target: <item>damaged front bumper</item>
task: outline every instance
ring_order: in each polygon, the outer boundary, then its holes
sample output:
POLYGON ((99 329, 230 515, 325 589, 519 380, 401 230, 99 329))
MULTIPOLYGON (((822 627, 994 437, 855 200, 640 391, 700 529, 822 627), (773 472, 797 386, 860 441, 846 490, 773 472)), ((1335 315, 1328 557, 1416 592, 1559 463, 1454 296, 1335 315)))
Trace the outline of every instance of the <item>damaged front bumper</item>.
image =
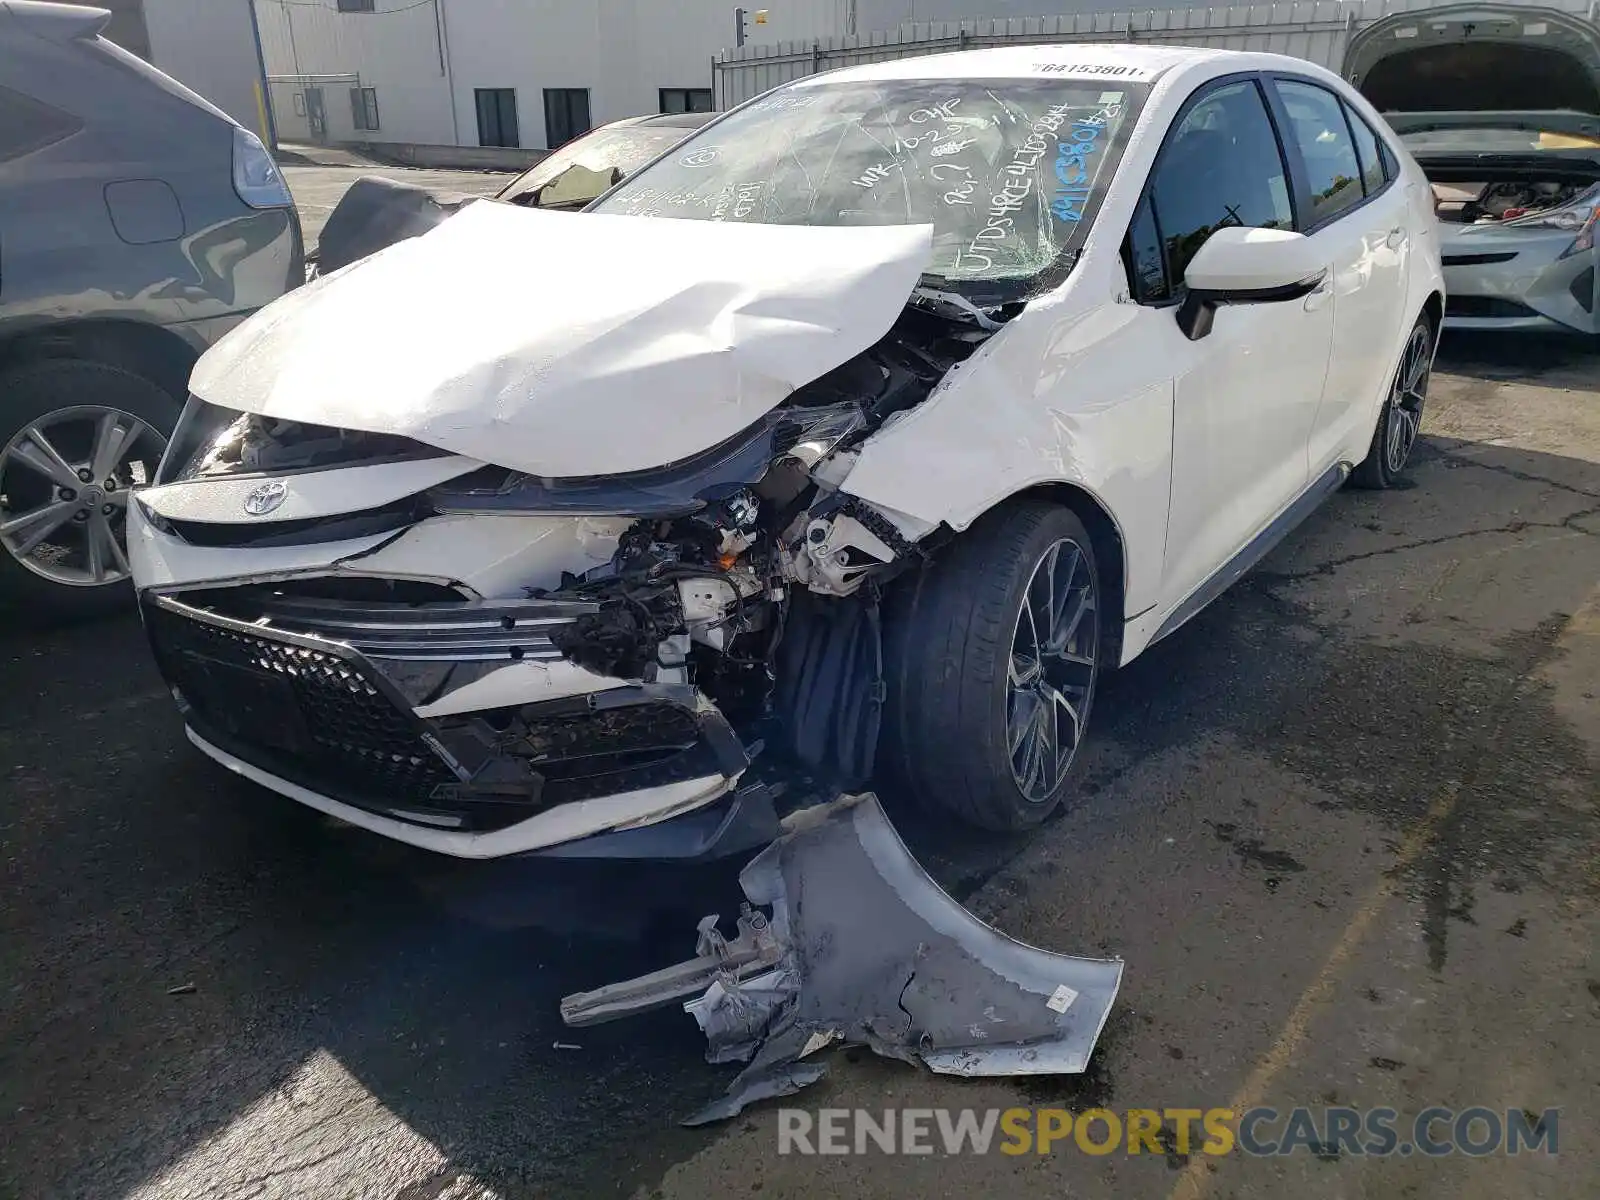
POLYGON ((755 1100, 791 1094, 822 1076, 824 1068, 808 1057, 831 1043, 865 1044, 880 1055, 923 1064, 936 1072, 976 1077, 1083 1073, 1120 987, 1123 962, 1057 955, 1012 940, 979 920, 938 887, 910 855, 873 795, 865 794, 794 813, 783 836, 750 862, 740 876, 747 903, 733 942, 718 935, 714 916, 701 921, 696 958, 650 975, 563 999, 561 1013, 570 1026, 599 1023, 680 1002, 706 1032, 710 1062, 749 1062, 725 1094, 685 1122, 699 1124, 731 1117, 755 1100))
POLYGON ((259 784, 353 824, 413 845, 461 857, 484 858, 541 851, 616 857, 691 858, 743 851, 771 840, 777 822, 769 790, 755 781, 740 787, 751 758, 719 710, 691 686, 606 680, 560 658, 550 631, 582 614, 567 602, 460 600, 430 604, 384 605, 291 597, 247 586, 142 596, 141 612, 160 667, 180 704, 191 740, 213 759, 259 784), (568 694, 529 703, 430 716, 429 699, 473 685, 513 663, 537 672, 539 691, 568 694), (670 832, 661 823, 692 816, 670 832))

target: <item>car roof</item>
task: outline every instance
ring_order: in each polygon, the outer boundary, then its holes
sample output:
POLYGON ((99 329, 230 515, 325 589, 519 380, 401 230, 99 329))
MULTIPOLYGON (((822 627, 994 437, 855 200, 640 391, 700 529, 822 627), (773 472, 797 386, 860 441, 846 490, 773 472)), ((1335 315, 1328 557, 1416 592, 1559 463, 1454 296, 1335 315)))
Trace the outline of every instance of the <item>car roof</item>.
POLYGON ((987 48, 864 64, 798 80, 789 86, 797 88, 819 83, 907 79, 1041 77, 1102 79, 1108 82, 1148 82, 1172 68, 1218 59, 1260 60, 1262 55, 1187 46, 1166 47, 1113 43, 1061 43, 987 48))
POLYGON ((699 128, 720 114, 713 112, 694 112, 692 113, 677 113, 653 115, 641 119, 640 124, 654 126, 683 128, 690 129, 699 128))
POLYGON ((608 123, 600 128, 655 127, 695 129, 700 127, 721 114, 714 112, 695 112, 689 113, 649 114, 623 118, 608 123))

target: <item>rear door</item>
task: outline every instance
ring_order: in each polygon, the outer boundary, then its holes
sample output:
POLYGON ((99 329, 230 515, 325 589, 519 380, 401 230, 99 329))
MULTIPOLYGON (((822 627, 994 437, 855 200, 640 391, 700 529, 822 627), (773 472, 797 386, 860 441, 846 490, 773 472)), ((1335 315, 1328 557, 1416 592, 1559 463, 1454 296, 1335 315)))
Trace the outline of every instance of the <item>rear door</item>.
POLYGON ((1372 129, 1329 87, 1302 77, 1280 74, 1272 78, 1272 92, 1296 184, 1297 217, 1302 231, 1312 238, 1332 267, 1333 345, 1326 380, 1307 444, 1312 479, 1336 461, 1358 461, 1365 453, 1380 399, 1387 392, 1399 349, 1411 325, 1406 288, 1413 235, 1408 197, 1392 161, 1387 163, 1372 129))

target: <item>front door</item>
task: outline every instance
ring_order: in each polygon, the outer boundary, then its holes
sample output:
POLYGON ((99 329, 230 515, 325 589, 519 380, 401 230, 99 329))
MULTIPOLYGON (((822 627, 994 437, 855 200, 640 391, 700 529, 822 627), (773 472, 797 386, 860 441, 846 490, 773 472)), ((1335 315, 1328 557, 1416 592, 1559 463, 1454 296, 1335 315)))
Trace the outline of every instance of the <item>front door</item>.
POLYGON ((311 139, 319 144, 327 142, 327 124, 323 93, 321 87, 309 87, 304 90, 307 120, 311 139))
MULTIPOLYGON (((1158 345, 1173 367, 1174 395, 1171 502, 1163 574, 1163 605, 1176 608, 1308 487, 1307 443, 1322 392, 1333 338, 1332 294, 1326 287, 1299 300, 1219 308, 1209 335, 1190 342, 1168 309, 1149 313, 1159 320, 1158 345)), ((1183 297, 1183 271, 1209 235, 1221 226, 1296 228, 1287 172, 1270 117, 1262 82, 1251 76, 1215 81, 1195 97, 1164 144, 1131 234, 1137 276, 1149 274, 1139 262, 1161 269, 1170 302, 1183 297)))

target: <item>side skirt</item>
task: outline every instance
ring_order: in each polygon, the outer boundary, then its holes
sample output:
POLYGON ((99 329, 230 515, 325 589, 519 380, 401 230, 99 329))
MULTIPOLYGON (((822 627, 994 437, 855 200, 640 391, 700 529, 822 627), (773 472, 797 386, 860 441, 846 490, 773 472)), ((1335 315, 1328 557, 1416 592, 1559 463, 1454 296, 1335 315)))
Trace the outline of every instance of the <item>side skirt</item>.
POLYGON ((1350 464, 1341 462, 1333 465, 1248 543, 1174 609, 1158 628, 1147 645, 1153 645, 1181 627, 1241 578, 1344 483, 1352 469, 1350 464))

